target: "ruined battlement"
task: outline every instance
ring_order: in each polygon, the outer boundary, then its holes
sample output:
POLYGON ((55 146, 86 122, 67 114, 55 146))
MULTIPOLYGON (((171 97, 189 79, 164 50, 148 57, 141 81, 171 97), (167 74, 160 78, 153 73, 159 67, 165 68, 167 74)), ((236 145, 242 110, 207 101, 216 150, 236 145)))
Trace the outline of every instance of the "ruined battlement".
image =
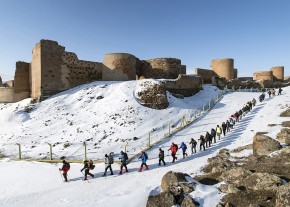
POLYGON ((220 77, 223 77, 227 79, 225 80, 229 80, 234 79, 234 59, 228 58, 222 58, 224 59, 220 59, 212 60, 211 63, 211 67, 212 67, 214 72, 220 77))
POLYGON ((273 72, 271 71, 262 71, 258 72, 254 72, 253 76, 253 80, 257 80, 255 81, 262 80, 268 80, 272 82, 273 82, 273 72))

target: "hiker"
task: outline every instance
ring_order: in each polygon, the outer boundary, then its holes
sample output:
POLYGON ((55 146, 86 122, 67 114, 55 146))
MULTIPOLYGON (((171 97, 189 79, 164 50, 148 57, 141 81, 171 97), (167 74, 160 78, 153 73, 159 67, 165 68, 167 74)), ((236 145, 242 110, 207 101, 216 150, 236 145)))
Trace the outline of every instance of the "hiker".
POLYGON ((92 164, 90 163, 89 162, 89 161, 85 159, 86 160, 83 160, 84 167, 81 169, 81 173, 84 169, 85 170, 84 179, 82 180, 87 180, 87 175, 89 175, 94 178, 94 175, 89 172, 92 167, 93 169, 93 166, 89 166, 92 164))
POLYGON ((252 106, 253 108, 252 103, 250 100, 248 103, 250 110, 252 110, 252 106))
POLYGON ((231 127, 229 120, 226 121, 226 125, 227 129, 226 127, 227 131, 228 132, 229 132, 231 127))
POLYGON ((121 175, 123 170, 123 167, 125 167, 125 171, 128 172, 127 165, 128 156, 127 153, 126 153, 122 151, 121 150, 120 158, 119 158, 121 161, 121 163, 119 175, 121 175))
POLYGON ((191 140, 189 144, 191 144, 191 151, 193 155, 193 150, 194 148, 194 153, 196 153, 196 148, 197 142, 193 139, 195 138, 191 138, 191 140))
POLYGON ((222 128, 224 137, 225 137, 227 129, 227 125, 224 121, 222 124, 222 128))
POLYGON ((178 149, 178 147, 176 144, 175 145, 173 141, 172 144, 168 151, 171 151, 171 155, 173 159, 172 163, 176 162, 174 161, 177 160, 176 154, 178 149))
POLYGON ((212 128, 211 131, 211 136, 213 140, 214 138, 214 143, 216 143, 216 130, 212 128))
POLYGON ((200 139, 199 137, 200 143, 200 152, 202 148, 203 147, 204 152, 205 150, 205 143, 206 141, 203 135, 200 135, 200 139))
POLYGON ((183 154, 183 158, 185 158, 185 155, 187 157, 188 156, 186 152, 187 148, 186 144, 183 142, 182 141, 180 148, 178 149, 182 149, 183 154))
MULTIPOLYGON (((220 138, 222 131, 221 127, 218 125, 217 125, 216 129, 216 133, 218 137, 218 140, 220 140, 220 138)), ((225 132, 224 133, 225 135, 225 132)))
POLYGON ((282 90, 280 86, 278 90, 278 95, 281 95, 282 90))
POLYGON ((270 89, 268 91, 269 99, 271 97, 271 93, 272 93, 270 89))
POLYGON ((242 117, 243 111, 240 109, 238 113, 239 113, 239 119, 242 120, 242 117))
POLYGON ((110 169, 111 175, 113 175, 113 171, 111 165, 113 164, 114 160, 112 151, 109 155, 105 154, 105 170, 103 175, 101 176, 106 176, 107 170, 110 169))
POLYGON ((144 164, 145 166, 147 171, 149 169, 147 164, 146 163, 146 162, 148 158, 148 156, 146 152, 142 151, 141 150, 141 154, 138 159, 141 159, 142 161, 142 163, 138 172, 142 172, 143 168, 144 164))
POLYGON ((67 173, 70 169, 70 164, 64 160, 63 159, 63 163, 62 161, 63 165, 62 168, 58 168, 60 169, 58 170, 63 172, 64 181, 67 182, 68 182, 67 175, 67 173))
POLYGON ((253 97, 252 104, 254 108, 256 104, 256 99, 254 98, 253 97))
POLYGON ((230 118, 230 121, 229 121, 231 129, 233 129, 233 127, 235 123, 233 119, 234 118, 230 118))
POLYGON ((159 166, 161 166, 161 160, 165 166, 166 164, 164 160, 164 152, 160 147, 159 150, 159 166))
POLYGON ((210 147, 211 145, 211 134, 210 136, 209 132, 206 132, 205 138, 206 144, 206 148, 210 147))
POLYGON ((274 97, 276 92, 274 88, 273 87, 272 92, 272 94, 274 97))

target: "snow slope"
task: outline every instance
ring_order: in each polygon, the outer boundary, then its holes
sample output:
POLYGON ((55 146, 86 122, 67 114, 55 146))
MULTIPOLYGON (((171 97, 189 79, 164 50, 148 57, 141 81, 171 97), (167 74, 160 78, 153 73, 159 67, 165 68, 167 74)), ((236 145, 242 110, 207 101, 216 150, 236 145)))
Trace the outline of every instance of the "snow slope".
MULTIPOLYGON (((281 111, 285 110, 286 105, 290 107, 290 87, 284 89, 286 94, 267 99, 264 103, 259 103, 244 119, 235 126, 234 130, 221 140, 205 151, 192 155, 182 160, 180 154, 177 163, 171 164, 169 155, 166 158, 167 165, 160 167, 156 164, 158 163, 157 154, 158 148, 168 149, 172 141, 178 144, 182 141, 189 142, 191 137, 197 138, 201 134, 224 121, 234 112, 240 108, 245 102, 258 97, 259 93, 250 93, 240 92, 230 93, 224 96, 219 103, 217 103, 213 109, 185 129, 177 133, 169 139, 162 142, 148 151, 149 159, 149 170, 141 173, 137 172, 140 165, 140 161, 136 160, 129 164, 129 172, 119 176, 109 176, 105 178, 100 176, 103 172, 104 168, 104 164, 97 164, 94 171, 95 177, 87 182, 82 181, 82 174, 78 171, 83 167, 79 164, 73 164, 69 173, 70 179, 70 183, 62 183, 58 168, 60 165, 32 162, 18 162, 5 159, 0 162, 0 187, 0 206, 14 207, 25 206, 40 206, 44 207, 53 206, 67 207, 88 206, 96 206, 105 207, 109 206, 128 207, 146 206, 147 197, 152 191, 156 192, 160 191, 161 178, 167 172, 171 170, 185 172, 192 175, 201 173, 201 168, 206 164, 206 160, 216 154, 220 148, 224 148, 233 149, 237 147, 251 143, 253 135, 259 131, 267 131, 274 138, 282 126, 269 127, 268 124, 279 124, 287 118, 278 117, 281 111)), ((222 195, 219 192, 215 187, 209 186, 198 185, 197 190, 191 194, 197 201, 201 202, 201 206, 210 207, 215 206, 222 195)), ((119 165, 113 164, 114 174, 118 173, 119 165)), ((5 138, 11 133, 12 129, 1 136, 5 138)), ((180 109, 172 109, 177 114, 180 109)), ((155 112, 155 119, 160 117, 155 112)), ((9 147, 5 148, 9 153, 9 147)), ((67 130, 68 126, 62 129, 67 130)), ((4 109, 7 111, 9 107, 4 109)), ((171 101, 171 108, 173 104, 171 101)))
POLYGON ((18 153, 15 143, 22 143, 23 157, 28 158, 47 158, 49 150, 47 143, 54 145, 53 149, 54 157, 58 158, 65 155, 68 159, 83 159, 84 154, 83 149, 83 142, 86 141, 89 154, 88 156, 93 159, 103 159, 104 153, 115 152, 120 152, 124 147, 124 143, 130 143, 127 148, 130 154, 135 154, 146 147, 148 142, 148 132, 159 128, 159 134, 155 133, 151 133, 152 143, 163 137, 168 131, 168 122, 174 123, 195 109, 200 108, 212 98, 216 96, 219 91, 216 87, 205 85, 203 90, 194 96, 182 99, 178 99, 168 93, 170 105, 166 110, 156 110, 145 107, 139 104, 135 99, 133 94, 135 90, 139 90, 139 85, 144 81, 110 82, 98 82, 100 81, 80 86, 56 95, 36 105, 29 114, 24 111, 25 106, 29 105, 29 100, 25 100, 14 104, 0 104, 0 145, 5 154, 16 158, 18 153), (71 143, 69 148, 64 148, 63 144, 67 142, 71 143), (132 140, 135 136, 137 140, 132 140))

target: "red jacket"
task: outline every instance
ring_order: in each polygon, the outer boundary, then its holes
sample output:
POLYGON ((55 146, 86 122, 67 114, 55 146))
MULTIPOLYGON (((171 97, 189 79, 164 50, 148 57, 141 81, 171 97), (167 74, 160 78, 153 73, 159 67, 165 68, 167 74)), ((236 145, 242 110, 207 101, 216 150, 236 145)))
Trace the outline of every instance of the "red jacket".
POLYGON ((62 173, 67 173, 69 171, 70 167, 69 163, 65 164, 64 164, 60 170, 64 172, 62 173))
POLYGON ((175 145, 171 145, 170 149, 168 150, 171 150, 172 153, 176 154, 177 150, 178 147, 175 145))

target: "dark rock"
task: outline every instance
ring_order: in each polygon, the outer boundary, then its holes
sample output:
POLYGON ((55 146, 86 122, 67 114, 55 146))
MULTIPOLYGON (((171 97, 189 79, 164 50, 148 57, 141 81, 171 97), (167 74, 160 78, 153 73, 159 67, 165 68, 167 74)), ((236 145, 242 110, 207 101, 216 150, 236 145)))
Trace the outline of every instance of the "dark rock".
POLYGON ((233 193, 237 193, 241 191, 233 184, 221 184, 219 188, 221 192, 228 194, 233 193))
POLYGON ((245 169, 241 167, 236 167, 224 172, 223 172, 221 176, 220 175, 220 180, 229 182, 230 183, 240 183, 243 179, 252 174, 250 171, 245 169))
POLYGON ((290 117, 290 108, 284 111, 280 114, 280 117, 290 117))
POLYGON ((196 207, 195 202, 190 196, 184 196, 184 198, 180 206, 181 207, 196 207))
POLYGON ((279 142, 273 139, 268 136, 264 135, 256 134, 253 139, 253 155, 257 157, 260 156, 265 156, 271 153, 272 152, 276 151, 282 148, 279 142))
POLYGON ((147 202, 146 207, 170 207, 176 204, 176 201, 174 196, 171 192, 167 191, 164 191, 157 195, 153 196, 149 196, 147 202))
POLYGON ((105 98, 102 96, 97 96, 96 100, 97 98, 99 100, 105 98))
POLYGON ((283 123, 282 121, 282 126, 285 127, 289 127, 290 129, 290 121, 284 121, 283 123))

